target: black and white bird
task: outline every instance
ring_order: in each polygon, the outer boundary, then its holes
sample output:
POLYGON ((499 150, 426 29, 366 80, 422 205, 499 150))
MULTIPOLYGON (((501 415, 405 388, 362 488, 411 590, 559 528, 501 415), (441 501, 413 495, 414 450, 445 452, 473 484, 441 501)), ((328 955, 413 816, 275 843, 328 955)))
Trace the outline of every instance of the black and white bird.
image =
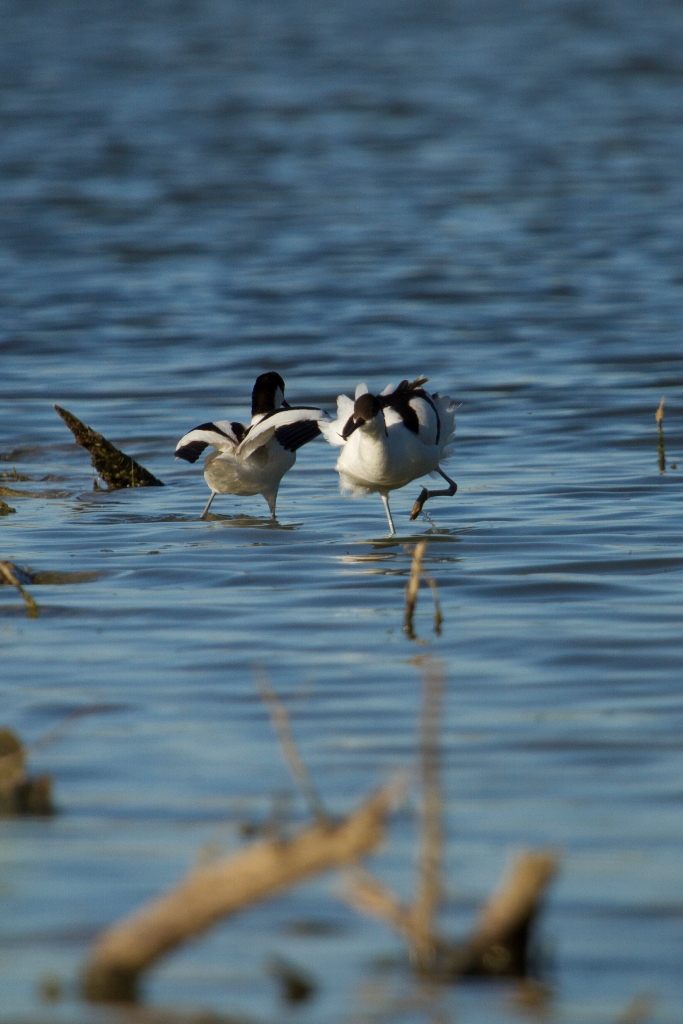
POLYGON ((212 493, 200 518, 205 519, 216 494, 263 495, 274 519, 278 490, 283 476, 295 463, 297 450, 320 434, 318 422, 325 414, 321 409, 310 407, 292 407, 284 400, 285 384, 279 373, 270 371, 257 377, 252 393, 251 422, 247 425, 227 420, 204 423, 185 434, 176 445, 175 456, 194 464, 208 446, 215 448, 204 460, 204 477, 212 493))
POLYGON ((378 395, 370 394, 365 384, 358 384, 354 401, 346 395, 339 395, 337 402, 337 420, 320 423, 320 429, 329 443, 343 447, 336 465, 340 478, 340 491, 357 496, 378 492, 386 509, 391 535, 396 533, 389 505, 389 493, 428 473, 438 473, 449 485, 447 489, 431 491, 424 487, 412 509, 410 520, 416 519, 429 497, 455 495, 458 486, 440 468, 440 461, 444 458, 455 429, 455 406, 450 397, 430 394, 422 388, 429 378, 419 377, 412 381, 404 380, 394 389, 391 384, 378 395))

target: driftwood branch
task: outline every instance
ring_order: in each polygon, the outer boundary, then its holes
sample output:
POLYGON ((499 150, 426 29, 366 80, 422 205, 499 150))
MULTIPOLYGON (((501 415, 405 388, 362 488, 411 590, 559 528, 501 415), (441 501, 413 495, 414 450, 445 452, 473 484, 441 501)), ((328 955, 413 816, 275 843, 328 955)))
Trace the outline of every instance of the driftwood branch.
POLYGON ((558 871, 558 856, 552 851, 522 851, 480 913, 470 937, 462 947, 454 951, 450 967, 452 972, 460 974, 479 974, 523 977, 526 973, 529 934, 549 885, 558 871))
POLYGON ((382 840, 386 818, 397 795, 397 784, 390 784, 370 797, 354 812, 340 823, 317 823, 304 829, 290 841, 260 841, 228 858, 222 858, 190 873, 179 885, 101 935, 91 950, 82 975, 82 987, 85 997, 94 1001, 132 1001, 136 998, 139 975, 165 953, 204 931, 217 921, 241 910, 316 873, 346 865, 372 850, 382 840))
POLYGON ((91 455, 91 463, 111 490, 131 487, 164 486, 162 482, 133 459, 117 448, 102 435, 81 422, 76 416, 55 404, 55 410, 72 432, 77 443, 88 450, 91 455))
POLYGON ((422 929, 413 908, 402 903, 392 891, 366 871, 347 872, 345 888, 341 895, 354 909, 380 920, 403 938, 418 968, 423 973, 442 981, 448 981, 463 975, 478 975, 512 977, 524 977, 527 970, 528 943, 530 931, 550 882, 557 871, 557 857, 553 853, 528 851, 521 854, 511 870, 484 907, 469 938, 463 943, 453 943, 422 929), (432 960, 425 962, 419 955, 430 943, 433 950, 432 960), (419 953, 416 959, 413 950, 419 953))
POLYGON ((419 922, 414 915, 412 907, 400 901, 396 894, 368 871, 359 867, 353 867, 344 873, 342 886, 339 891, 339 895, 346 903, 359 912, 379 920, 399 935, 406 943, 413 962, 417 961, 422 950, 431 947, 433 940, 432 932, 420 933, 419 922))

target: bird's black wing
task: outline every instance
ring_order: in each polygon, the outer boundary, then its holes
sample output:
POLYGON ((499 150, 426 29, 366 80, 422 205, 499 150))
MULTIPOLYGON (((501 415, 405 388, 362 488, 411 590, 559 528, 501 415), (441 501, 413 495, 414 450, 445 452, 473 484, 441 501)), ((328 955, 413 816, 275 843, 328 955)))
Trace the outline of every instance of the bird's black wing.
POLYGON ((274 437, 284 449, 291 452, 295 452, 301 447, 321 434, 317 421, 306 420, 290 424, 276 428, 274 432, 274 437))
POLYGON ((213 446, 220 451, 231 451, 235 449, 244 436, 246 430, 242 424, 225 421, 203 423, 190 431, 179 440, 175 452, 175 456, 191 463, 195 463, 207 447, 213 446))

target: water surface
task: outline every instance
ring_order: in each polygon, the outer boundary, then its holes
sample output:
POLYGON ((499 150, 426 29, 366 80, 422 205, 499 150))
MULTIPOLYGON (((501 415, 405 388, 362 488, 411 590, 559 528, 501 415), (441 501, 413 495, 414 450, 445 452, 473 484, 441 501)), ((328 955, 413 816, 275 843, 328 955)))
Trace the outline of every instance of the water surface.
MULTIPOLYGON (((1 720, 33 742, 75 710, 97 705, 31 758, 33 770, 53 773, 60 814, 52 820, 0 823, 0 986, 4 1019, 86 1020, 73 983, 88 944, 99 929, 176 880, 207 848, 235 848, 244 823, 266 819, 275 793, 292 789, 252 676, 261 665, 289 705, 300 749, 331 812, 343 813, 396 768, 413 764, 420 685, 416 654, 439 658, 448 680, 443 730, 448 853, 443 931, 461 935, 514 849, 528 845, 560 848, 564 865, 543 917, 542 936, 557 1020, 611 1021, 635 992, 655 993, 654 1021, 679 1021, 683 943, 683 692, 681 686, 681 304, 683 281, 683 9, 676 3, 336 3, 214 2, 150 4, 6 1, 0 56, 0 469, 32 478, 0 484, 40 496, 4 498, 18 511, 0 520, 0 556, 38 574, 39 619, 29 620, 15 591, 0 587, 1 720), (197 519, 207 495, 200 470, 172 460, 176 440, 190 427, 215 417, 245 418, 253 377, 271 367, 285 375, 290 400, 332 408, 337 394, 365 379, 372 389, 420 372, 461 404, 450 474, 458 481, 457 497, 429 502, 430 522, 407 523, 418 483, 391 499, 400 537, 388 541, 380 500, 339 497, 332 450, 320 440, 304 448, 281 490, 275 526, 262 499, 216 498, 208 523, 197 519), (90 462, 50 407, 62 404, 145 464, 167 487, 117 492, 93 491, 90 462), (445 619, 442 637, 433 637, 429 598, 422 596, 415 627, 428 646, 411 643, 400 629, 412 539, 431 537, 425 564, 438 585, 445 619), (37 980, 52 973, 64 978, 67 998, 55 1007, 39 1004, 37 980), (659 474, 654 413, 664 393, 667 473, 659 474)), ((319 982, 318 997, 291 1017, 302 1021, 447 1020, 509 1024, 522 1014, 509 986, 468 985, 416 1003, 403 969, 380 973, 377 959, 401 950, 393 936, 343 907, 322 878, 221 926, 150 973, 145 993, 157 1005, 190 1005, 276 1021, 284 1015, 265 967, 273 952, 306 966, 319 982)), ((413 796, 372 867, 407 898, 414 883, 413 796)))

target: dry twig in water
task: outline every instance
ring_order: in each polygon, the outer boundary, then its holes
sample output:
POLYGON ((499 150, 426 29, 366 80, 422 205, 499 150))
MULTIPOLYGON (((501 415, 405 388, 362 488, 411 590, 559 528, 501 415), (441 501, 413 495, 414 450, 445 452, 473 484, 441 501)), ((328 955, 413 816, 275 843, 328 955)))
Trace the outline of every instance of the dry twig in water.
POLYGON ((300 755, 293 737, 287 712, 271 685, 265 673, 259 671, 256 675, 256 683, 260 695, 267 707, 272 724, 279 741, 283 757, 296 783, 299 787, 307 803, 312 817, 320 823, 329 821, 329 817, 319 796, 307 768, 300 755))
POLYGON ((87 449, 91 455, 91 463, 111 490, 131 487, 164 486, 162 482, 133 459, 117 448, 102 435, 84 424, 73 414, 55 404, 54 409, 71 430, 77 443, 87 449))
POLYGON ((416 543, 413 553, 410 578, 406 586, 404 623, 404 629, 412 639, 413 633, 413 617, 418 595, 423 556, 427 543, 423 540, 416 543))
POLYGON ((354 865, 344 873, 344 884, 339 892, 340 897, 354 909, 361 913, 379 920, 403 938, 407 945, 413 961, 417 959, 413 952, 430 945, 432 941, 432 934, 424 935, 416 933, 417 926, 411 907, 401 902, 394 892, 366 870, 354 865))
POLYGON ((665 402, 665 397, 663 396, 656 412, 655 417, 658 429, 658 461, 660 474, 666 472, 666 463, 663 430, 663 425, 665 402))
MULTIPOLYGON (((416 893, 412 905, 403 904, 395 894, 366 871, 358 869, 347 872, 343 898, 359 911, 378 918, 402 936, 408 947, 411 963, 422 974, 436 973, 436 956, 441 944, 434 927, 434 920, 441 897, 442 829, 441 825, 442 803, 440 783, 439 732, 443 686, 443 677, 440 666, 427 659, 419 659, 423 669, 423 706, 421 722, 420 749, 422 796, 421 846, 416 893)), ((416 575, 419 579, 419 564, 416 575)))
POLYGON ((28 618, 38 618, 39 608, 37 604, 30 594, 25 590, 17 576, 16 568, 12 563, 4 561, 0 561, 0 574, 6 582, 15 587, 19 592, 25 603, 28 618))
POLYGON ((440 635, 443 620, 439 602, 436 584, 423 567, 423 559, 427 544, 426 540, 421 540, 416 545, 413 552, 410 578, 406 586, 404 622, 404 630, 410 639, 416 639, 413 627, 413 618, 419 592, 420 578, 422 577, 430 588, 433 598, 435 611, 434 620, 434 630, 436 634, 440 635))
POLYGON ((36 740, 29 744, 28 749, 33 752, 41 749, 61 739, 72 723, 87 716, 121 710, 124 705, 97 703, 80 708, 77 708, 69 712, 59 721, 36 740))
POLYGON ((421 852, 417 892, 412 905, 403 904, 395 893, 366 871, 348 871, 342 897, 356 909, 380 920, 399 934, 406 942, 413 965, 422 973, 442 981, 448 981, 462 975, 524 977, 526 973, 530 932, 548 886, 557 871, 558 859, 554 852, 528 851, 522 853, 480 913, 470 937, 462 944, 440 938, 433 924, 440 897, 442 845, 439 755, 439 734, 443 680, 439 667, 423 659, 424 696, 420 750, 423 794, 421 852))
POLYGON ((450 981, 462 975, 479 975, 503 977, 524 977, 528 969, 527 959, 530 931, 548 886, 557 871, 557 857, 551 853, 529 851, 521 854, 513 869, 487 903, 469 939, 460 944, 445 940, 432 932, 423 930, 423 923, 415 917, 415 908, 401 903, 394 893, 365 870, 346 873, 347 886, 342 897, 357 910, 381 920, 406 941, 413 963, 423 973, 442 981, 450 981), (432 949, 432 960, 421 959, 421 951, 432 949))
POLYGON ((82 988, 86 997, 94 1001, 135 1001, 139 975, 165 953, 204 931, 214 923, 305 879, 313 874, 352 863, 375 848, 383 837, 386 819, 397 796, 397 786, 395 782, 374 793, 354 812, 339 823, 316 823, 305 828, 289 841, 268 840, 255 843, 230 857, 220 859, 193 871, 177 886, 100 936, 91 950, 82 975, 82 988))

